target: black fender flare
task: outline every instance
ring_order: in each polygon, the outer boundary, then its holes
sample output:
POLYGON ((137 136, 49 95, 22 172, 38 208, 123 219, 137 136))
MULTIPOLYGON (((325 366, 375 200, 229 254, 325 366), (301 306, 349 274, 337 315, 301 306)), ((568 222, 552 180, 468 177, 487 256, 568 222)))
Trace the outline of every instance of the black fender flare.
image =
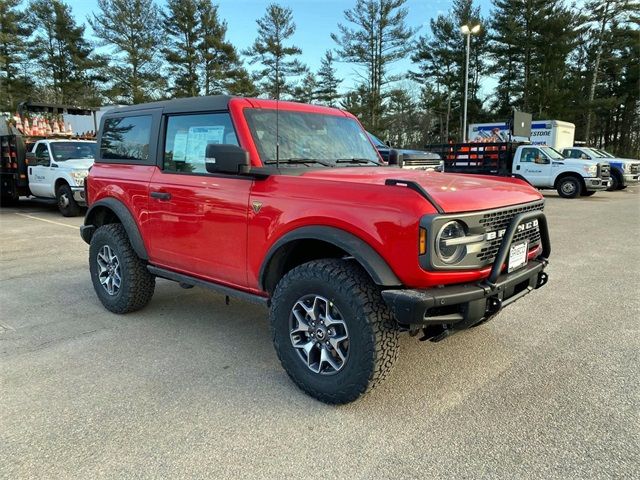
POLYGON ((266 291, 266 280, 271 261, 276 253, 283 247, 291 242, 299 240, 320 240, 336 246, 354 258, 367 272, 377 285, 388 287, 397 287, 403 284, 394 273, 385 260, 368 244, 358 237, 344 230, 338 228, 325 226, 307 226, 298 228, 286 234, 277 240, 268 251, 262 263, 259 273, 259 287, 266 291))
POLYGON ((81 235, 85 242, 90 243, 92 236, 96 229, 94 224, 97 212, 105 208, 111 211, 117 217, 124 228, 131 244, 138 257, 144 260, 148 260, 148 254, 137 224, 128 208, 120 201, 114 198, 104 198, 92 204, 85 215, 84 225, 81 229, 81 235))

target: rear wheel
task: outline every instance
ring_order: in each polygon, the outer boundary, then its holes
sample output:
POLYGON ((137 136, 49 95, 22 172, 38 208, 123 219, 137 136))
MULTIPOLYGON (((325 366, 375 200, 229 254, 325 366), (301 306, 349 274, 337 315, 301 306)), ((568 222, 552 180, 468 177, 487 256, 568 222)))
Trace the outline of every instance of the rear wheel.
POLYGON ((126 313, 141 309, 149 303, 154 292, 155 284, 155 277, 149 273, 144 262, 137 256, 130 243, 124 227, 120 224, 107 224, 98 228, 92 237, 89 250, 90 271, 93 285, 97 295, 104 307, 115 313, 126 313))
POLYGON ((377 288, 359 266, 343 260, 326 259, 314 261, 298 266, 286 274, 278 284, 273 295, 270 316, 271 331, 275 348, 282 365, 296 385, 311 396, 326 403, 341 404, 353 401, 370 390, 387 376, 398 354, 398 331, 392 314, 384 302, 377 288))
POLYGON ((569 177, 565 177, 559 180, 557 184, 557 191, 560 196, 564 198, 575 198, 581 195, 582 185, 579 179, 575 177, 571 176, 569 177))
POLYGON ((80 207, 73 197, 73 193, 71 189, 67 184, 63 183, 57 188, 56 193, 56 198, 58 207, 63 216, 67 217, 71 217, 80 215, 81 211, 80 207))

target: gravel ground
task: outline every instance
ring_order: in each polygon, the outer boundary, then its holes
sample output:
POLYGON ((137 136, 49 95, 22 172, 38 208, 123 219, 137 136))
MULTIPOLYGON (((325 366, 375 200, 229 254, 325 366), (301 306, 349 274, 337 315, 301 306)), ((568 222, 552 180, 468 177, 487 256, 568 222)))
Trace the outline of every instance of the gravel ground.
POLYGON ((226 307, 224 297, 198 288, 184 290, 172 282, 159 281, 154 299, 144 311, 124 316, 109 314, 98 302, 88 277, 87 248, 78 235, 81 218, 66 219, 49 206, 31 202, 0 211, 0 478, 297 478, 312 476, 324 478, 640 478, 640 297, 640 249, 640 187, 619 192, 599 193, 590 198, 563 200, 553 193, 545 194, 552 239, 549 285, 504 310, 493 321, 435 344, 403 336, 401 357, 390 379, 362 400, 340 408, 323 405, 299 392, 281 369, 271 345, 265 309, 235 301, 226 307))

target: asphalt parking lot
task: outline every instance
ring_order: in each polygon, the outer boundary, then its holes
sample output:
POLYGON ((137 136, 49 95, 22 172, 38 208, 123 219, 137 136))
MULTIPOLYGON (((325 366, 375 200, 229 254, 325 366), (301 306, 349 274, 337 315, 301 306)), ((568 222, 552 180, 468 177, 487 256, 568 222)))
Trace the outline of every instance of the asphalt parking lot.
POLYGON ((236 301, 227 307, 222 296, 197 288, 186 290, 171 282, 159 281, 153 301, 145 310, 120 317, 107 312, 95 297, 88 274, 87 247, 78 235, 81 218, 62 218, 53 207, 29 201, 0 211, 0 478, 302 478, 640 478, 640 260, 640 187, 576 200, 563 200, 554 193, 545 194, 552 241, 549 285, 509 307, 489 323, 435 344, 403 336, 401 357, 390 379, 362 400, 343 407, 325 406, 297 391, 280 366, 270 341, 265 309, 236 301))

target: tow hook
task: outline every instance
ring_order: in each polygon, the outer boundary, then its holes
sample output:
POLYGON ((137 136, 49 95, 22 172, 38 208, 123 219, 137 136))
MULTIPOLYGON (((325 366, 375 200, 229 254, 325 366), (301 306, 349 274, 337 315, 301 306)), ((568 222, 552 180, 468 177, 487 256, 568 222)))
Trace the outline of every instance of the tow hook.
POLYGON ((535 288, 537 289, 545 285, 548 281, 548 274, 543 271, 538 274, 538 276, 536 286, 535 288))
POLYGON ((455 332, 445 324, 440 325, 433 325, 426 327, 422 328, 423 336, 419 338, 419 341, 424 341, 428 340, 435 343, 443 340, 453 333, 455 332))
POLYGON ((486 317, 488 318, 498 313, 502 307, 502 300, 495 296, 489 298, 487 302, 486 309, 486 317))

